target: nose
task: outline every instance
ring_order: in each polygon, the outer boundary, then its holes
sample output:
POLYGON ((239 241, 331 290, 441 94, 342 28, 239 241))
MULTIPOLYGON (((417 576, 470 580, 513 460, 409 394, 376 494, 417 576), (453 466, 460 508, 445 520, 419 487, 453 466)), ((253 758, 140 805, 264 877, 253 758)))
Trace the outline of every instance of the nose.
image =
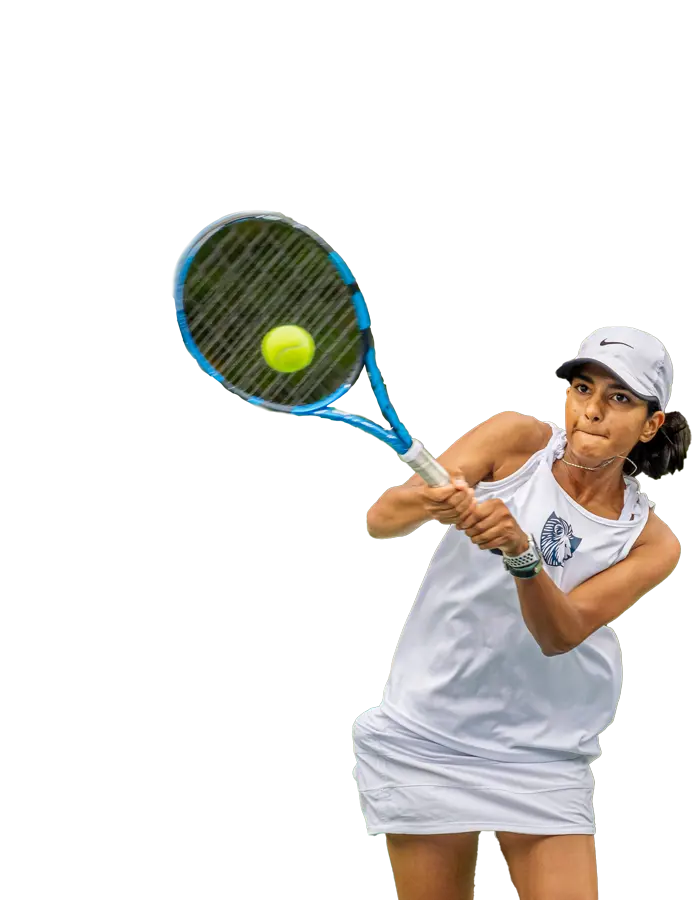
POLYGON ((601 411, 602 400, 601 400, 595 395, 588 399, 589 400, 586 406, 585 413, 588 420, 596 422, 602 418, 601 411))

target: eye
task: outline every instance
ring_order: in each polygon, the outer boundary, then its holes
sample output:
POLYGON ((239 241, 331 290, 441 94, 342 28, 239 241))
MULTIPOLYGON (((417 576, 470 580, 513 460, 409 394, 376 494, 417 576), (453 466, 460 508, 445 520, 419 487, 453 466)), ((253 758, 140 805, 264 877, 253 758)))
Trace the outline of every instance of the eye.
MULTIPOLYGON (((624 398, 625 403, 630 403, 630 398, 626 395, 621 393, 617 393, 617 394, 612 395, 616 397, 620 397, 624 398)), ((619 405, 623 405, 625 404, 621 404, 619 405)))

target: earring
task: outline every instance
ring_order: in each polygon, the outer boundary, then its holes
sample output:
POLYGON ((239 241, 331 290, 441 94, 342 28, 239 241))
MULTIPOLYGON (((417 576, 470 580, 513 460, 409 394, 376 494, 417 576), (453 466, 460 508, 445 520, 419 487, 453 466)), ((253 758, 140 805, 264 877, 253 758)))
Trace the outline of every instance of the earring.
MULTIPOLYGON (((633 472, 628 474, 628 477, 633 477, 635 471, 636 473, 637 469, 637 464, 632 460, 628 457, 621 457, 621 456, 617 458, 622 458, 631 463, 634 467, 633 472)), ((627 475, 628 473, 623 473, 627 475)))

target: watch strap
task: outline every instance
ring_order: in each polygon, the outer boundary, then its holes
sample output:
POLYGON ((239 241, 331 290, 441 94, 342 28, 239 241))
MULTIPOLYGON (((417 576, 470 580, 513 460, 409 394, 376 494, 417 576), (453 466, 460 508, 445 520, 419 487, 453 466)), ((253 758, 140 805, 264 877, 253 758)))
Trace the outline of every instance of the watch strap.
POLYGON ((528 537, 529 546, 527 550, 516 556, 503 555, 504 560, 507 568, 521 568, 531 566, 540 560, 541 556, 534 537, 531 533, 528 537))
POLYGON ((533 578, 543 570, 543 560, 538 560, 535 564, 525 568, 512 568, 508 567, 508 571, 510 571, 515 578, 533 578))
POLYGON ((523 553, 516 556, 509 556, 503 553, 503 563, 507 571, 510 571, 515 577, 522 578, 531 578, 536 576, 543 568, 543 559, 540 550, 537 545, 534 537, 531 533, 528 537, 529 545, 528 550, 523 553))

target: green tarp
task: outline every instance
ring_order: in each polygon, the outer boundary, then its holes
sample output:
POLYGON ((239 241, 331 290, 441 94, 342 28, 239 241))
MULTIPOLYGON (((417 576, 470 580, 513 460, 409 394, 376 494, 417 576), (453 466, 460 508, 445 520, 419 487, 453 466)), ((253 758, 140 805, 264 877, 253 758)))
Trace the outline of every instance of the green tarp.
POLYGON ((365 495, 358 465, 345 426, 321 419, 305 420, 305 457, 298 487, 297 513, 298 529, 298 569, 300 576, 305 634, 305 657, 312 774, 319 836, 338 838, 339 870, 339 900, 394 900, 394 885, 383 836, 368 838, 352 773, 355 765, 351 732, 354 720, 365 710, 378 705, 382 697, 382 665, 375 584, 370 542, 365 527, 365 495))

